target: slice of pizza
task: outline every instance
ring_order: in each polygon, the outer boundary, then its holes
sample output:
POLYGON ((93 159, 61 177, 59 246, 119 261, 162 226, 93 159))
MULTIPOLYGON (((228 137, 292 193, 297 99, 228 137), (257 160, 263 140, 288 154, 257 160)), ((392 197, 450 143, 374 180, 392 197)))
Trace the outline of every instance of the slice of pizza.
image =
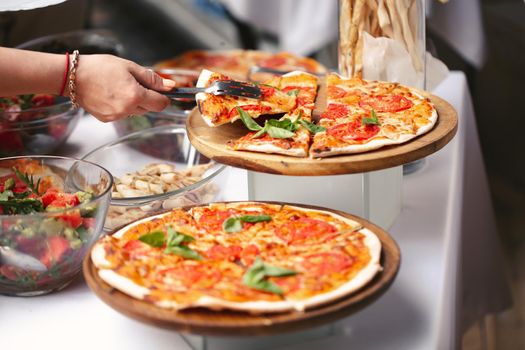
MULTIPOLYGON (((297 101, 296 96, 282 91, 278 88, 267 84, 263 84, 259 86, 262 94, 261 99, 255 99, 226 95, 216 95, 205 93, 200 93, 196 94, 196 99, 199 110, 205 122, 210 126, 218 126, 229 122, 233 122, 240 118, 240 116, 237 108, 241 108, 253 118, 256 118, 264 114, 279 114, 286 113, 295 108, 297 101)), ((206 87, 216 81, 223 80, 232 80, 228 76, 207 70, 202 70, 197 83, 197 87, 206 87)))
POLYGON ((280 91, 297 96, 297 104, 295 108, 278 120, 267 120, 263 127, 253 122, 248 120, 249 116, 244 113, 242 119, 246 126, 253 131, 239 139, 230 141, 228 145, 231 149, 276 154, 282 154, 297 157, 307 157, 311 139, 311 134, 318 130, 318 127, 311 123, 318 83, 316 76, 306 73, 297 71, 286 74, 282 76, 277 76, 265 82, 264 86, 269 86, 278 87, 280 91))
POLYGON ((335 74, 330 74, 327 78, 327 109, 321 116, 318 124, 326 130, 315 135, 310 151, 311 157, 325 157, 335 155, 365 152, 387 146, 406 142, 432 129, 437 120, 437 113, 430 101, 413 89, 394 83, 375 81, 368 81, 358 78, 345 79, 335 74))

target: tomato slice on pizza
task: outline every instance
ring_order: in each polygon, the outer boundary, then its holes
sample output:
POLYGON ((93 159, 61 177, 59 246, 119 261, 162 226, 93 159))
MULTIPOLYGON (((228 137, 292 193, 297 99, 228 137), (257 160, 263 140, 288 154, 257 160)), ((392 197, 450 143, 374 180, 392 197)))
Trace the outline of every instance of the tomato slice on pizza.
POLYGON ((373 96, 366 96, 362 97, 359 101, 359 106, 366 110, 374 110, 379 113, 384 112, 397 112, 405 110, 410 108, 414 105, 410 100, 400 95, 381 95, 377 96, 371 95, 373 96))

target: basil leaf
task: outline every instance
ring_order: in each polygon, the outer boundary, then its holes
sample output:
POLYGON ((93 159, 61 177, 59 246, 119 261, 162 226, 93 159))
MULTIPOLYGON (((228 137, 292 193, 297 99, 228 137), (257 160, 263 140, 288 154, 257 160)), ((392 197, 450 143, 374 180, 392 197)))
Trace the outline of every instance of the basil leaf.
POLYGON ((168 227, 167 230, 167 240, 166 245, 168 246, 172 246, 177 245, 181 243, 181 241, 177 242, 178 233, 171 227, 168 227))
POLYGON ((269 126, 267 131, 268 135, 274 138, 280 138, 284 139, 289 138, 293 138, 295 135, 295 133, 291 131, 284 129, 272 126, 269 126))
POLYGON ((178 232, 177 231, 178 237, 182 237, 182 239, 181 243, 190 243, 195 241, 195 238, 189 235, 188 235, 178 232))
POLYGON ((262 127, 254 121, 248 113, 241 108, 240 107, 236 107, 236 109, 239 114, 240 118, 244 124, 248 129, 253 131, 257 131, 262 129, 262 127))
POLYGON ((287 94, 291 96, 298 96, 298 95, 300 92, 300 90, 298 89, 294 89, 287 92, 287 94))
POLYGON ((169 247, 174 246, 179 246, 180 244, 185 242, 188 243, 195 241, 195 239, 191 236, 184 234, 174 230, 171 226, 167 229, 168 237, 166 245, 169 247))
POLYGON ((200 254, 186 246, 172 246, 166 248, 164 252, 174 254, 182 257, 186 259, 201 260, 202 260, 202 256, 200 254))
POLYGON ((242 224, 239 218, 235 217, 230 217, 232 218, 229 218, 223 222, 223 231, 231 233, 238 232, 242 230, 242 224))
POLYGON ((267 123, 271 126, 280 128, 291 131, 295 131, 297 127, 297 125, 289 119, 285 118, 286 119, 278 120, 272 119, 267 121, 267 123))
POLYGON ((252 288, 255 289, 272 293, 279 295, 282 295, 283 293, 282 289, 279 286, 272 282, 268 280, 261 280, 261 281, 254 283, 252 283, 249 285, 246 284, 247 286, 252 288))
POLYGON ((362 119, 362 125, 380 125, 376 114, 374 109, 373 108, 370 112, 370 118, 364 117, 362 119))
POLYGON ((164 246, 164 245, 166 241, 164 233, 161 231, 154 231, 143 235, 139 237, 139 240, 153 247, 157 247, 158 248, 164 246))
POLYGON ((239 217, 239 219, 244 222, 255 223, 260 222, 271 221, 271 216, 267 215, 246 215, 239 217))
POLYGON ((299 272, 292 270, 265 264, 260 257, 257 257, 252 265, 243 276, 243 284, 251 288, 264 291, 270 292, 275 294, 282 295, 283 293, 282 289, 277 285, 266 279, 268 276, 279 277, 289 276, 297 274, 299 272))
POLYGON ((265 124, 265 127, 263 128, 253 135, 252 136, 251 138, 258 138, 265 134, 267 132, 268 124, 265 124))
POLYGON ((278 277, 282 277, 296 275, 298 272, 294 270, 284 268, 265 264, 265 273, 267 276, 278 277))
POLYGON ((302 119, 298 121, 299 123, 300 124, 307 129, 310 133, 315 134, 321 132, 326 131, 326 128, 315 124, 305 120, 302 119))

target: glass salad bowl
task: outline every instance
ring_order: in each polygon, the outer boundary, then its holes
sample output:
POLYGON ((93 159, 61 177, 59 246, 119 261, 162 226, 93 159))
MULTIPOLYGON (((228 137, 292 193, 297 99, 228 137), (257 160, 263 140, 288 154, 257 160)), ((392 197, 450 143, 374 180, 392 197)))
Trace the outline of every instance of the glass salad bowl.
POLYGON ((111 203, 105 223, 105 229, 109 231, 151 214, 173 208, 206 203, 222 199, 228 176, 227 167, 211 161, 198 153, 191 145, 187 137, 185 128, 173 125, 140 130, 95 149, 82 158, 98 164, 110 171, 115 180, 112 192, 111 203))
POLYGON ((0 157, 15 156, 35 154, 50 154, 68 138, 83 113, 81 109, 72 109, 72 105, 69 99, 60 96, 46 95, 21 95, 12 97, 0 97, 0 157))
POLYGON ((69 284, 81 269, 82 261, 89 248, 100 235, 109 203, 113 181, 110 172, 95 164, 71 158, 47 156, 0 158, 0 294, 23 296, 39 295, 62 289, 69 284))
POLYGON ((174 101, 171 105, 161 112, 149 112, 142 115, 134 115, 114 121, 113 124, 118 136, 122 136, 145 129, 169 125, 173 125, 185 128, 186 120, 191 110, 192 106, 185 106, 181 104, 182 102, 174 101), (179 105, 174 104, 179 102, 179 105))

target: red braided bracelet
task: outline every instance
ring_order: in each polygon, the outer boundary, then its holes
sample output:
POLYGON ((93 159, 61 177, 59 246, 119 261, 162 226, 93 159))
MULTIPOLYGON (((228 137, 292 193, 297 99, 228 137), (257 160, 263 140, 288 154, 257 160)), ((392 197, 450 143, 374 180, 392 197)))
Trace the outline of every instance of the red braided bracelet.
POLYGON ((67 81, 67 77, 68 75, 70 62, 69 57, 69 52, 66 52, 66 64, 64 72, 63 77, 62 83, 59 95, 62 96, 65 90, 66 85, 67 81))

